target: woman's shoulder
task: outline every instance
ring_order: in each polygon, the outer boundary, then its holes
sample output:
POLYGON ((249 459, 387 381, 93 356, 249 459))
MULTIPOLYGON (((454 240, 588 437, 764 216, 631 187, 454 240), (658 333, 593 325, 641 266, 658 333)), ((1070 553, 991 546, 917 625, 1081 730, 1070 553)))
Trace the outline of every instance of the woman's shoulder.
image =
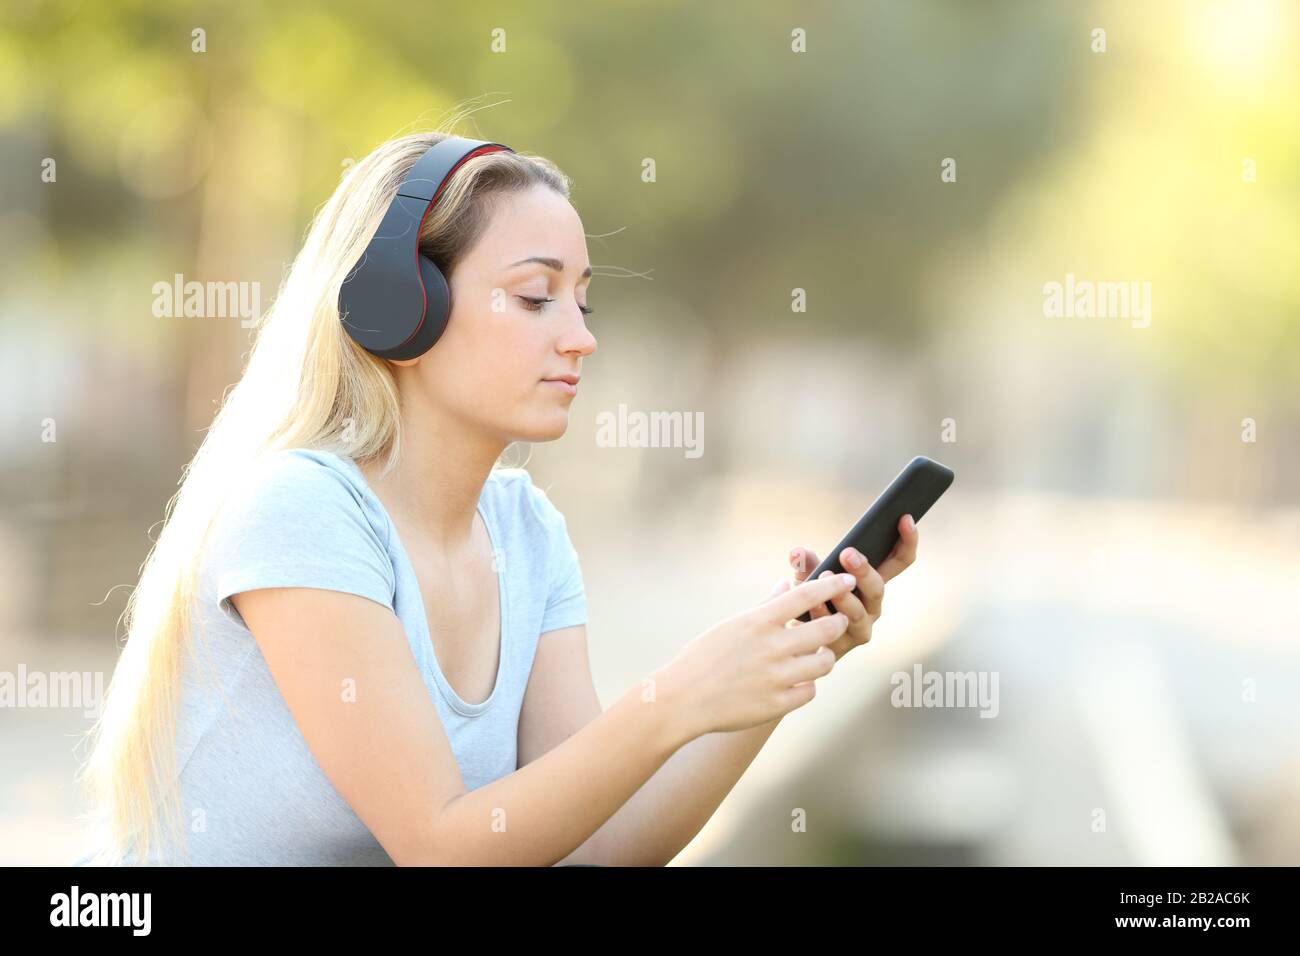
POLYGON ((546 489, 535 482, 533 477, 526 469, 518 467, 501 467, 493 470, 489 477, 488 484, 496 499, 498 509, 507 511, 514 516, 515 520, 525 525, 529 532, 537 536, 550 536, 558 532, 565 533, 565 518, 552 500, 546 489))
POLYGON ((265 451, 254 458, 247 473, 257 481, 279 483, 328 483, 332 475, 351 484, 357 484, 361 474, 355 463, 349 458, 328 450, 298 447, 265 451))
POLYGON ((350 524, 360 517, 384 540, 388 536, 381 508, 368 492, 363 476, 352 460, 324 449, 289 448, 263 452, 232 477, 218 513, 219 524, 240 525, 251 522, 266 530, 276 525, 301 529, 306 524, 318 524, 332 520, 345 520, 350 524))
POLYGON ((497 496, 524 510, 540 519, 546 519, 554 508, 545 490, 536 484, 530 472, 521 467, 499 467, 493 469, 489 476, 488 487, 494 489, 497 496))
POLYGON ((355 464, 333 453, 312 449, 293 448, 266 452, 247 464, 242 475, 235 477, 214 519, 205 548, 204 569, 217 593, 212 597, 217 603, 244 590, 275 587, 305 587, 349 591, 390 606, 396 581, 391 550, 391 526, 377 501, 373 501, 355 464))
POLYGON ((518 525, 525 527, 523 548, 540 558, 546 570, 538 579, 537 587, 545 587, 545 610, 540 627, 541 632, 585 623, 586 617, 585 589, 578 554, 570 538, 565 517, 552 501, 547 489, 537 484, 526 470, 517 468, 497 468, 496 480, 518 510, 518 525))
POLYGON ((328 450, 296 447, 266 451, 254 458, 232 484, 232 490, 263 495, 281 492, 293 492, 308 489, 318 492, 336 489, 349 491, 355 498, 362 498, 366 487, 363 475, 353 460, 328 450))

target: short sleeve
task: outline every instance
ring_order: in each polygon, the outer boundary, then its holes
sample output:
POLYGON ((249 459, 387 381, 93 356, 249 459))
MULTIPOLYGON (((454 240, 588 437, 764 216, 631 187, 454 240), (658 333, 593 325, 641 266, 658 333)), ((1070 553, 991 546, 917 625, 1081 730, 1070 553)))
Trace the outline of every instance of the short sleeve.
POLYGON ((549 499, 545 492, 530 483, 540 517, 548 531, 548 593, 540 633, 586 623, 587 615, 585 587, 579 556, 569 536, 565 518, 549 499))
POLYGON ((230 595, 261 588, 284 587, 316 588, 357 594, 392 609, 396 584, 385 535, 375 528, 360 491, 345 474, 318 458, 289 451, 270 454, 251 477, 238 484, 219 511, 208 540, 207 557, 215 585, 215 601, 236 616, 238 611, 227 602, 230 595))

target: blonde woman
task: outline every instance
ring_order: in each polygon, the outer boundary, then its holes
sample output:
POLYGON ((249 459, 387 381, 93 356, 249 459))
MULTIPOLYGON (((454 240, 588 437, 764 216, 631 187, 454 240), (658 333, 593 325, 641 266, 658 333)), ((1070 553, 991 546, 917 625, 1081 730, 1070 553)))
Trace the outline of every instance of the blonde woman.
MULTIPOLYGON (((96 843, 78 863, 234 865, 661 865, 672 859, 706 823, 785 713, 806 704, 840 655, 869 639, 887 579, 914 560, 918 536, 910 524, 889 562, 846 575, 783 582, 766 601, 719 622, 603 712, 593 687, 587 654, 584 578, 563 517, 524 469, 500 466, 510 443, 558 440, 565 432, 576 390, 556 381, 580 376, 597 343, 586 322, 591 266, 565 175, 545 158, 503 150, 475 156, 456 169, 419 228, 419 247, 448 277, 452 306, 442 338, 418 358, 384 360, 359 347, 342 326, 339 292, 410 168, 446 133, 429 131, 386 142, 354 166, 319 212, 256 341, 247 366, 192 461, 127 609, 127 637, 83 773, 96 812, 96 843), (804 625, 792 620, 809 608, 818 616, 804 625)), ((795 551, 800 566, 815 567, 816 556, 795 551)))

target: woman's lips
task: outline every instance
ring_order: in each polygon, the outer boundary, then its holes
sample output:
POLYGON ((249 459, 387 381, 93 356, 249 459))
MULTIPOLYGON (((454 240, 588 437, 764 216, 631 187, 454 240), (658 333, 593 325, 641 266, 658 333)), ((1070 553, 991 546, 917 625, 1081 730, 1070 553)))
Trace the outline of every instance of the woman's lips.
POLYGON ((577 384, 568 382, 561 379, 544 379, 542 383, 551 385, 560 389, 570 396, 576 396, 577 388, 577 384))

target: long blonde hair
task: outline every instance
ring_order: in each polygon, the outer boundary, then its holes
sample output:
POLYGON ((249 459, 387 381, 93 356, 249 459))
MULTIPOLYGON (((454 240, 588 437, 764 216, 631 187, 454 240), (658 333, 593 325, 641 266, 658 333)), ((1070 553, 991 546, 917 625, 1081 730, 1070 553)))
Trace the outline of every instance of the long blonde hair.
MULTIPOLYGON (((452 133, 438 130, 404 135, 384 143, 351 167, 317 214, 274 302, 259 324, 245 371, 225 399, 194 458, 183 470, 180 489, 167 505, 163 527, 124 610, 127 637, 109 686, 102 714, 87 735, 91 750, 77 777, 86 788, 100 849, 94 863, 123 863, 134 843, 135 863, 145 863, 165 820, 173 836, 181 836, 175 741, 185 643, 192 646, 192 612, 202 548, 233 477, 252 467, 260 455, 277 449, 314 448, 369 461, 387 454, 384 470, 391 469, 401 455, 399 392, 390 366, 355 344, 343 329, 337 302, 342 281, 361 255, 405 175, 428 148, 452 133)), ((551 161, 536 155, 498 151, 465 162, 450 180, 421 228, 420 248, 447 276, 484 230, 499 195, 542 184, 569 198, 571 181, 551 161)))

